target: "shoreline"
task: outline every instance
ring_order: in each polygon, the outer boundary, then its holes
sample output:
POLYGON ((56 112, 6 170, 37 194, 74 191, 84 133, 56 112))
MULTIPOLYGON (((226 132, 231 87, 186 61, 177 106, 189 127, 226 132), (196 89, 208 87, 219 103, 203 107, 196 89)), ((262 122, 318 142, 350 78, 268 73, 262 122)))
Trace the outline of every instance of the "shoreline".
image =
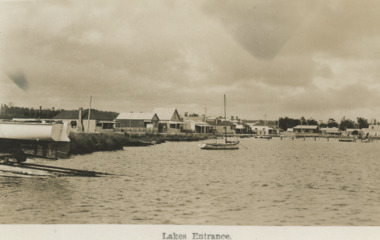
POLYGON ((199 141, 213 138, 217 137, 215 135, 197 134, 187 134, 189 133, 173 134, 160 133, 150 134, 152 133, 142 134, 114 133, 94 133, 74 132, 69 133, 70 144, 70 148, 69 155, 76 155, 87 154, 100 151, 112 151, 123 150, 124 147, 139 146, 147 146, 164 143, 167 141, 179 142, 184 141, 190 142, 191 141, 199 141))
MULTIPOLYGON (((68 155, 76 155, 87 154, 100 151, 112 151, 123 150, 124 147, 134 147, 139 146, 141 147, 168 142, 192 142, 223 137, 223 135, 191 133, 178 133, 174 134, 168 133, 131 133, 133 134, 119 132, 101 133, 72 132, 69 134, 70 142, 70 150, 68 155)), ((298 139, 303 138, 314 138, 316 139, 321 138, 330 139, 342 138, 339 136, 332 136, 321 134, 295 134, 293 135, 265 135, 275 138, 283 139, 290 138, 298 139)), ((253 138, 257 135, 249 134, 234 134, 227 137, 240 138, 253 138)), ((379 137, 371 137, 370 140, 379 140, 379 137)))

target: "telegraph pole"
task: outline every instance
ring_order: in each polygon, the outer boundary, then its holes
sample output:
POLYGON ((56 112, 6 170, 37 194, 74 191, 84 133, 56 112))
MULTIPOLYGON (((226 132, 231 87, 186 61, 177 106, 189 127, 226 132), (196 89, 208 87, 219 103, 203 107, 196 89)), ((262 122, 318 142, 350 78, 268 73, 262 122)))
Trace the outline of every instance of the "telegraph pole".
POLYGON ((90 107, 88 113, 88 125, 87 132, 89 132, 90 121, 91 107, 92 100, 92 96, 90 96, 90 107))

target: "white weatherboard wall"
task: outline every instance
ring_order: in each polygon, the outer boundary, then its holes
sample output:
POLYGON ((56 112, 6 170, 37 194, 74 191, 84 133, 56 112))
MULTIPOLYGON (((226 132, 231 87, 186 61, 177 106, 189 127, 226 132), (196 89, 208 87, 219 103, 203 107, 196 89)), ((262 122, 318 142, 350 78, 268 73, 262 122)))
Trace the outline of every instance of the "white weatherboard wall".
POLYGON ((88 132, 95 132, 96 126, 96 120, 90 120, 90 124, 88 126, 88 121, 89 123, 88 119, 83 119, 83 124, 84 132, 87 132, 88 129, 88 132))

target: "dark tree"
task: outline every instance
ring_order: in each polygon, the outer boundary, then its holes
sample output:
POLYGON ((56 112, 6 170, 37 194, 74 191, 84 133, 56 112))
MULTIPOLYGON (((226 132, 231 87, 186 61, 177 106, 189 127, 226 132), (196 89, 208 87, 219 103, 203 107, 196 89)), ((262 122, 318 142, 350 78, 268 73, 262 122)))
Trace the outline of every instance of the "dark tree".
POLYGON ((309 119, 306 121, 307 125, 318 125, 318 122, 316 120, 312 119, 309 119))
POLYGON ((55 108, 49 109, 51 108, 41 109, 41 114, 39 109, 30 108, 13 106, 13 104, 9 104, 9 106, 5 104, 1 104, 0 111, 0 119, 24 118, 50 118, 56 115, 63 110, 56 110, 55 108))
POLYGON ((286 117, 284 118, 281 117, 279 120, 279 126, 282 130, 286 131, 288 128, 292 128, 296 126, 300 125, 300 120, 298 119, 294 119, 286 117))
POLYGON ((354 121, 347 119, 343 120, 342 120, 339 126, 339 129, 343 131, 344 131, 349 128, 356 128, 357 124, 354 121))
POLYGON ((306 123, 307 123, 305 118, 302 116, 300 119, 301 126, 302 125, 306 125, 306 123))
POLYGON ((366 128, 370 127, 369 126, 368 120, 364 118, 360 117, 358 117, 357 120, 357 122, 359 129, 366 128))
POLYGON ((327 127, 331 128, 336 127, 337 127, 338 129, 339 125, 333 118, 331 118, 328 120, 327 127))

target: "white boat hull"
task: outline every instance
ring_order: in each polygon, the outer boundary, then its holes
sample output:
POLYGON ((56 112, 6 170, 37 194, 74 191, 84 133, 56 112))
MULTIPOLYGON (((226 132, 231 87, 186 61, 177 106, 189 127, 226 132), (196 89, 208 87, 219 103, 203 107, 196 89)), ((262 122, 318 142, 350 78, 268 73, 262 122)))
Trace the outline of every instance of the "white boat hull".
POLYGON ((15 122, 0 122, 0 138, 5 139, 19 140, 40 141, 52 141, 56 142, 57 141, 68 142, 70 141, 68 137, 67 124, 61 123, 37 123, 15 122))

